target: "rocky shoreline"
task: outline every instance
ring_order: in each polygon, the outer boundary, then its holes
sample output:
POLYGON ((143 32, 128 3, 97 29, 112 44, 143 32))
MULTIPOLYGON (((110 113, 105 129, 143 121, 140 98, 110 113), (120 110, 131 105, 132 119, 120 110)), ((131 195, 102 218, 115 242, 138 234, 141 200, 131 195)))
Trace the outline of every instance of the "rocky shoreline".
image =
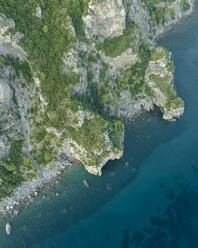
POLYGON ((186 18, 192 14, 193 14, 194 11, 196 6, 194 6, 198 4, 197 3, 195 0, 191 0, 191 6, 189 10, 185 12, 182 16, 176 19, 171 21, 165 25, 160 27, 156 34, 155 35, 154 39, 153 40, 153 47, 156 46, 157 42, 165 36, 167 32, 168 32, 174 27, 183 23, 186 18))
MULTIPOLYGON (((31 180, 25 182, 19 187, 14 191, 12 197, 4 199, 0 202, 0 219, 2 219, 9 216, 13 217, 17 215, 22 207, 27 206, 37 198, 40 191, 45 189, 48 185, 52 185, 59 182, 58 181, 62 176, 73 168, 79 164, 74 160, 69 160, 65 158, 57 160, 54 168, 47 167, 40 170, 37 177, 31 180)), ((159 30, 156 35, 153 44, 154 47, 156 42, 175 25, 180 23, 185 17, 193 13, 194 8, 192 6, 186 13, 185 15, 180 18, 175 19, 177 20, 172 21, 165 26, 159 27, 159 30)), ((191 0, 192 4, 193 6, 194 1, 195 0, 191 0)), ((101 174, 101 167, 98 173, 101 174)), ((134 120, 137 118, 134 116, 134 120)), ((133 120, 130 121, 133 122, 133 120)), ((142 113, 142 108, 141 111, 142 113)))
POLYGON ((6 198, 0 201, 0 220, 5 219, 3 218, 9 217, 13 218, 17 215, 18 215, 22 207, 26 207, 31 204, 34 200, 38 198, 40 192, 44 190, 48 187, 51 187, 59 182, 61 178, 73 168, 80 165, 77 161, 73 160, 60 159, 56 164, 55 168, 49 168, 41 169, 39 172, 37 177, 31 180, 25 182, 19 187, 14 191, 12 197, 6 198))

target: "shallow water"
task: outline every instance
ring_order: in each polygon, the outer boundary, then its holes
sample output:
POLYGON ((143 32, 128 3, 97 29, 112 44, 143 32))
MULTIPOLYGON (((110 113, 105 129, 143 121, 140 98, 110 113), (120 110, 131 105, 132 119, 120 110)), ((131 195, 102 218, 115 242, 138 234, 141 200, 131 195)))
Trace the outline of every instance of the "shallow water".
POLYGON ((172 51, 176 68, 175 81, 179 95, 185 100, 185 115, 175 123, 169 123, 162 120, 158 110, 150 114, 145 114, 134 124, 126 127, 125 152, 124 156, 121 160, 108 163, 101 178, 88 175, 82 167, 74 168, 58 185, 44 193, 45 197, 40 196, 41 200, 36 201, 29 207, 24 209, 16 218, 11 221, 14 230, 12 235, 8 237, 4 235, 3 225, 0 226, 0 247, 7 248, 21 248, 25 247, 38 248, 85 248, 97 248, 101 247, 124 248, 142 247, 147 248, 198 248, 198 119, 198 10, 182 26, 178 26, 159 42, 172 51), (86 188, 81 181, 86 178, 91 188, 86 188), (57 191, 60 195, 56 196, 57 191))

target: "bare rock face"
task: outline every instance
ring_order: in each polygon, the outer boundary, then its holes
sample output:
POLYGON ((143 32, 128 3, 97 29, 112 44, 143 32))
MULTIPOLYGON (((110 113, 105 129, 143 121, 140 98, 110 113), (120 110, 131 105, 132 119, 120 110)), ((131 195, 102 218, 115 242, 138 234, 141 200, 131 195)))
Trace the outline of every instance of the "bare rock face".
POLYGON ((7 55, 14 57, 19 57, 21 61, 22 60, 25 60, 26 56, 26 55, 17 43, 23 36, 23 35, 17 32, 16 34, 12 36, 9 32, 8 34, 7 32, 9 29, 13 29, 15 28, 15 24, 13 20, 9 19, 4 16, 0 15, 0 55, 8 56, 7 55))
POLYGON ((102 174, 102 169, 109 160, 113 160, 120 159, 123 155, 123 150, 121 150, 117 153, 112 153, 114 152, 108 153, 110 154, 106 157, 104 157, 100 164, 101 165, 97 167, 95 166, 85 166, 85 168, 89 173, 97 176, 101 176, 102 174))
POLYGON ((124 70, 128 69, 134 64, 139 61, 139 58, 137 53, 135 49, 133 49, 130 47, 124 52, 120 55, 115 57, 108 57, 103 54, 101 54, 101 56, 104 62, 108 64, 110 68, 110 72, 111 74, 115 74, 120 70, 124 70))
POLYGON ((113 37, 121 35, 125 27, 125 21, 126 15, 125 10, 122 3, 122 0, 116 0, 96 1, 92 0, 89 4, 89 8, 88 15, 83 17, 83 19, 85 26, 85 30, 87 38, 91 38, 94 36, 100 36, 105 38, 109 37, 113 37))
POLYGON ((146 39, 148 38, 149 31, 151 27, 150 24, 150 17, 148 9, 146 7, 144 2, 139 0, 126 0, 128 1, 123 1, 124 3, 124 5, 127 11, 127 21, 130 23, 134 22, 139 27, 143 38, 146 39))
POLYGON ((171 105, 168 109, 166 108, 164 108, 164 110, 163 117, 161 117, 165 120, 171 121, 175 121, 177 117, 178 118, 179 118, 183 115, 184 111, 184 106, 183 102, 181 98, 177 98, 180 100, 180 106, 179 106, 176 105, 172 107, 171 105))
POLYGON ((85 93, 88 85, 87 84, 87 73, 85 69, 81 66, 81 62, 79 57, 78 54, 77 47, 74 48, 76 49, 72 48, 64 55, 63 60, 64 64, 63 73, 70 78, 76 78, 76 81, 74 85, 73 86, 73 91, 77 94, 81 94, 85 93))
POLYGON ((5 83, 1 82, 1 79, 0 82, 0 103, 9 104, 9 102, 11 99, 13 94, 11 89, 9 85, 5 83))

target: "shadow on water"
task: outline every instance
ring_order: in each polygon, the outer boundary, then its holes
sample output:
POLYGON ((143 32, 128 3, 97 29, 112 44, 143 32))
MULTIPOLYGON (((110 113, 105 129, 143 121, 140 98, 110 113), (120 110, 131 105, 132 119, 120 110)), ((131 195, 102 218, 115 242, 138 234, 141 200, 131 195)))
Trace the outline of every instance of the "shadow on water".
MULTIPOLYGON (((162 120, 159 111, 157 110, 152 113, 147 113, 142 116, 134 123, 130 125, 126 125, 125 146, 124 157, 117 161, 112 161, 107 164, 103 171, 103 177, 97 177, 87 174, 82 167, 76 168, 72 171, 57 185, 40 195, 40 200, 35 201, 32 205, 22 210, 20 214, 11 221, 14 230, 12 235, 8 237, 3 234, 4 225, 1 226, 0 234, 1 238, 0 244, 4 247, 8 248, 15 247, 30 247, 35 243, 43 240, 49 237, 66 230, 70 226, 78 221, 87 217, 106 202, 110 200, 116 194, 134 178, 135 178, 141 169, 142 162, 152 155, 153 150, 161 144, 169 141, 182 134, 185 129, 185 121, 183 118, 175 123, 169 123, 162 120), (91 188, 86 188, 81 181, 86 178, 91 188)), ((127 236, 123 242, 126 243, 127 236)))
POLYGON ((198 193, 188 188, 184 190, 184 191, 177 195, 167 207, 163 213, 163 217, 154 216, 149 219, 151 224, 149 227, 145 227, 143 230, 139 230, 133 233, 128 233, 128 246, 124 247, 143 248, 181 248, 197 248, 198 240, 198 202, 198 193))

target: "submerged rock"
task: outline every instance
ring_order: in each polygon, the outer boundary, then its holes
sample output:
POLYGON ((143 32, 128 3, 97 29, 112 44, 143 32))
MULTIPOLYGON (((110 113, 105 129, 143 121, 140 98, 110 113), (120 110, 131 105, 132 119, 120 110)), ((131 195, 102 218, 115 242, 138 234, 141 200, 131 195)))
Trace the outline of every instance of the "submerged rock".
POLYGON ((112 184, 108 183, 105 185, 107 191, 112 191, 112 184))

